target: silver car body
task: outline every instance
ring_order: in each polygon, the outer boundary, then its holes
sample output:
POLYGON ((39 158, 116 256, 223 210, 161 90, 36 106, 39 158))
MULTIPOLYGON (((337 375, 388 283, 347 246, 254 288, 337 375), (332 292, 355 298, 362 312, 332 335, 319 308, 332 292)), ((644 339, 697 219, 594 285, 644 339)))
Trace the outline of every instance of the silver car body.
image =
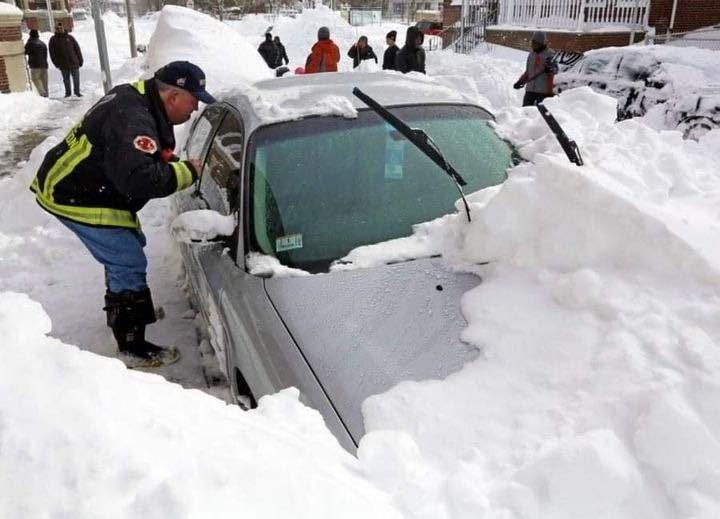
MULTIPOLYGON (((481 283, 478 276, 453 272, 438 258, 425 258, 372 268, 334 272, 314 276, 265 278, 249 274, 245 268, 244 211, 238 213, 238 229, 231 241, 197 245, 181 245, 195 304, 209 325, 213 346, 221 357, 235 396, 247 385, 256 399, 291 385, 299 389, 302 401, 321 412, 326 424, 346 449, 353 451, 364 433, 361 405, 365 398, 385 391, 402 381, 444 378, 474 358, 478 352, 458 339, 465 324, 460 308, 461 295, 481 283)), ((270 80, 259 83, 247 93, 236 92, 215 108, 232 110, 244 120, 242 146, 245 150, 254 130, 264 125, 276 123, 291 114, 292 118, 333 113, 327 106, 365 108, 350 92, 356 84, 385 106, 408 104, 407 88, 412 88, 412 104, 469 103, 465 97, 442 86, 393 74, 336 73, 270 80)), ((204 207, 198 197, 187 193, 178 198, 179 212, 204 207)), ((216 208, 211 192, 204 195, 212 209, 216 208)), ((245 186, 240 188, 239 199, 246 200, 245 186)), ((196 126, 189 141, 196 140, 199 130, 196 126)), ((246 175, 244 162, 237 167, 246 175)))

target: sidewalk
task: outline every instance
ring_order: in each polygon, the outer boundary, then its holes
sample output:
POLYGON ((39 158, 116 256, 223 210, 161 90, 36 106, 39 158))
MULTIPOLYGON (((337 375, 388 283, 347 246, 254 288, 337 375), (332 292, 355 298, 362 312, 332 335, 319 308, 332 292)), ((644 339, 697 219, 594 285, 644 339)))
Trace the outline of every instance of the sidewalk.
MULTIPOLYGON (((89 95, 81 101, 47 100, 48 111, 32 115, 41 123, 31 127, 27 119, 6 130, 7 142, 0 142, 1 157, 0 170, 0 291, 24 292, 42 305, 52 321, 52 336, 91 352, 107 356, 115 356, 115 342, 105 321, 105 313, 102 309, 105 288, 103 270, 73 235, 53 217, 38 207, 31 192, 27 188, 44 154, 87 110, 98 98, 89 95), (56 141, 43 143, 51 135, 56 141), (39 145, 40 149, 31 156, 32 150, 39 145)), ((200 352, 198 337, 203 333, 201 322, 190 307, 184 290, 185 276, 180 255, 166 228, 173 217, 169 199, 152 200, 139 214, 148 243, 146 250, 149 262, 148 279, 156 306, 163 306, 165 318, 148 327, 148 339, 163 344, 172 344, 181 351, 181 359, 176 364, 152 371, 187 388, 200 389, 229 402, 228 388, 212 352, 200 352)), ((37 110, 37 101, 23 97, 29 103, 37 110)))

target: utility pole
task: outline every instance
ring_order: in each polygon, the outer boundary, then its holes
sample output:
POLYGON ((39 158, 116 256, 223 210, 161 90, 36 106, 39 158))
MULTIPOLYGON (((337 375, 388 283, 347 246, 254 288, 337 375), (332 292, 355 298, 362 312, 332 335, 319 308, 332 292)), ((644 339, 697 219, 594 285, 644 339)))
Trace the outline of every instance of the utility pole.
POLYGON ((52 9, 52 0, 44 0, 46 1, 46 5, 48 16, 48 22, 49 26, 48 29, 50 32, 54 32, 55 25, 54 21, 54 17, 52 9))
POLYGON ((100 11, 99 0, 91 0, 91 9, 95 27, 95 31, 98 48, 104 92, 107 94, 112 87, 112 82, 109 63, 104 26, 101 13, 100 11))
POLYGON ((129 34, 129 38, 131 53, 131 57, 135 58, 137 56, 136 41, 135 35, 134 20, 130 0, 125 0, 127 15, 128 28, 129 34))

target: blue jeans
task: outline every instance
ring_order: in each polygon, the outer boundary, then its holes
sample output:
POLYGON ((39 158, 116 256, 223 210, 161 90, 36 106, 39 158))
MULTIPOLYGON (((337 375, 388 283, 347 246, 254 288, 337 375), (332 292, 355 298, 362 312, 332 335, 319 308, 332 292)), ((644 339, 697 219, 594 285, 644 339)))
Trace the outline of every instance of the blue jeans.
POLYGON ((73 87, 75 95, 80 95, 80 90, 79 69, 75 69, 60 69, 62 76, 65 89, 65 93, 66 97, 71 95, 70 82, 70 77, 72 74, 72 79, 73 87))
POLYGON ((76 234, 94 258, 104 266, 105 272, 106 287, 111 291, 117 293, 124 291, 140 291, 147 288, 146 276, 147 264, 147 259, 143 250, 146 244, 145 235, 140 231, 123 228, 103 228, 86 225, 62 218, 57 218, 69 229, 76 234))

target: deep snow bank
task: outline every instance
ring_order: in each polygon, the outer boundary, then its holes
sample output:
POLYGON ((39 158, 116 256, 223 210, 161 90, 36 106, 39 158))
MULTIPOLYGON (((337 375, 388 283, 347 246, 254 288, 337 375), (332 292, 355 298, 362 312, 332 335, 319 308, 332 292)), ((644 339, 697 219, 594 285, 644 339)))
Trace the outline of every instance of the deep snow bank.
POLYGON ((147 65, 151 73, 169 62, 176 60, 186 60, 191 61, 202 68, 206 76, 208 91, 214 94, 221 90, 235 87, 275 76, 273 71, 269 69, 259 54, 244 38, 225 24, 207 15, 182 7, 166 5, 161 12, 154 32, 149 42, 147 65))
POLYGON ((385 496, 361 477, 357 460, 344 451, 325 427, 319 414, 299 403, 297 390, 287 390, 260 401, 257 411, 245 412, 198 391, 186 390, 155 375, 127 370, 121 362, 84 352, 47 336, 52 323, 45 312, 24 294, 0 292, 0 331, 3 361, 0 370, 0 517, 144 518, 221 517, 240 513, 244 517, 281 518, 398 517, 385 496))
MULTIPOLYGON (((569 164, 535 108, 510 108, 498 114, 498 131, 516 144, 525 158, 534 161, 514 167, 506 184, 471 195, 473 222, 468 225, 462 212, 417 227, 412 243, 416 254, 440 250, 455 266, 481 272, 484 283, 463 297, 462 306, 469 325, 462 337, 482 350, 481 357, 444 381, 406 382, 363 403, 367 430, 357 455, 370 475, 395 495, 399 505, 412 517, 593 518, 638 518, 716 517, 720 511, 720 335, 717 195, 720 185, 717 130, 698 142, 683 141, 679 132, 658 133, 633 120, 614 125, 615 102, 583 87, 546 102, 548 107, 578 142, 586 160, 584 168, 569 164)), ((397 255, 396 243, 362 250, 365 265, 397 255)))

